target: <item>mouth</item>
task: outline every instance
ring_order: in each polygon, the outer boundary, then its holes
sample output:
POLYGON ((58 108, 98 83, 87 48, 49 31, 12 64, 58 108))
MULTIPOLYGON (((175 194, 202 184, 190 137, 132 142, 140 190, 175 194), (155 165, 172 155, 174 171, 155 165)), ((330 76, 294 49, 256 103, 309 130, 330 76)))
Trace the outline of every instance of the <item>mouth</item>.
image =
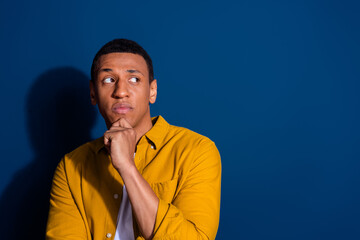
POLYGON ((121 114, 125 114, 133 110, 133 109, 130 104, 126 103, 117 103, 112 106, 112 110, 114 113, 121 114))

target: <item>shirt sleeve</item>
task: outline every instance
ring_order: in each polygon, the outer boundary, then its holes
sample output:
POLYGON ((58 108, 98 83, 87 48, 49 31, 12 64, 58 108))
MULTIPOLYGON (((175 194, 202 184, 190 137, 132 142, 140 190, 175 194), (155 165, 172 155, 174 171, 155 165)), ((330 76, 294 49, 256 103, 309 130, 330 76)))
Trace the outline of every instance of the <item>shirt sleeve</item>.
POLYGON ((153 239, 215 239, 219 223, 220 207, 221 170, 221 162, 219 153, 214 143, 210 141, 205 142, 200 148, 195 151, 195 157, 184 184, 176 197, 171 203, 160 199, 155 223, 153 239))
POLYGON ((46 232, 46 240, 52 240, 65 239, 74 240, 87 239, 87 234, 84 222, 71 194, 68 183, 65 168, 65 163, 63 158, 58 165, 54 175, 53 180, 52 187, 50 195, 50 204, 49 213, 46 232))

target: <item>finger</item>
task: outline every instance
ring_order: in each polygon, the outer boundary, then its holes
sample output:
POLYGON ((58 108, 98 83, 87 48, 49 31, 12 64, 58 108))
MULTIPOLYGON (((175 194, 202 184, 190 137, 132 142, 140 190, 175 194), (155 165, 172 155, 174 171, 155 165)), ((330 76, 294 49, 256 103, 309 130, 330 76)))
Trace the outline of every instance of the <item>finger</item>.
POLYGON ((110 129, 106 131, 110 133, 112 132, 115 132, 120 131, 126 129, 127 129, 127 128, 116 126, 112 126, 109 128, 110 129))
POLYGON ((121 118, 119 121, 119 126, 125 128, 133 128, 129 122, 124 118, 121 118))
POLYGON ((110 146, 111 140, 111 135, 107 130, 104 134, 104 145, 106 146, 110 146))

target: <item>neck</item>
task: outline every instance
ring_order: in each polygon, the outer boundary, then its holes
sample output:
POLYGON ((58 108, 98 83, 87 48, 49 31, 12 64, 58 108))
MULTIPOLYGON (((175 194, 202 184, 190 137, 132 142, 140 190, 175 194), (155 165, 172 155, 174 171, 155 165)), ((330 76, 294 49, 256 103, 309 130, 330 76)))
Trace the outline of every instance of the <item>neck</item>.
POLYGON ((136 142, 138 142, 142 136, 146 134, 152 127, 153 126, 150 115, 149 113, 138 125, 139 126, 135 126, 134 129, 136 132, 136 142))

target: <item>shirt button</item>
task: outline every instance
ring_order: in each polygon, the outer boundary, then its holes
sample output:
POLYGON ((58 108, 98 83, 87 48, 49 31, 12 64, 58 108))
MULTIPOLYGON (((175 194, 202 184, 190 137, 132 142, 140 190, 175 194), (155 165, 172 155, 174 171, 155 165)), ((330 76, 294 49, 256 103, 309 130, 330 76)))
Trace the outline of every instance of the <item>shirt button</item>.
POLYGON ((118 199, 119 195, 115 193, 114 196, 115 199, 118 199))
POLYGON ((106 236, 107 238, 111 238, 112 234, 111 233, 107 233, 106 236))

